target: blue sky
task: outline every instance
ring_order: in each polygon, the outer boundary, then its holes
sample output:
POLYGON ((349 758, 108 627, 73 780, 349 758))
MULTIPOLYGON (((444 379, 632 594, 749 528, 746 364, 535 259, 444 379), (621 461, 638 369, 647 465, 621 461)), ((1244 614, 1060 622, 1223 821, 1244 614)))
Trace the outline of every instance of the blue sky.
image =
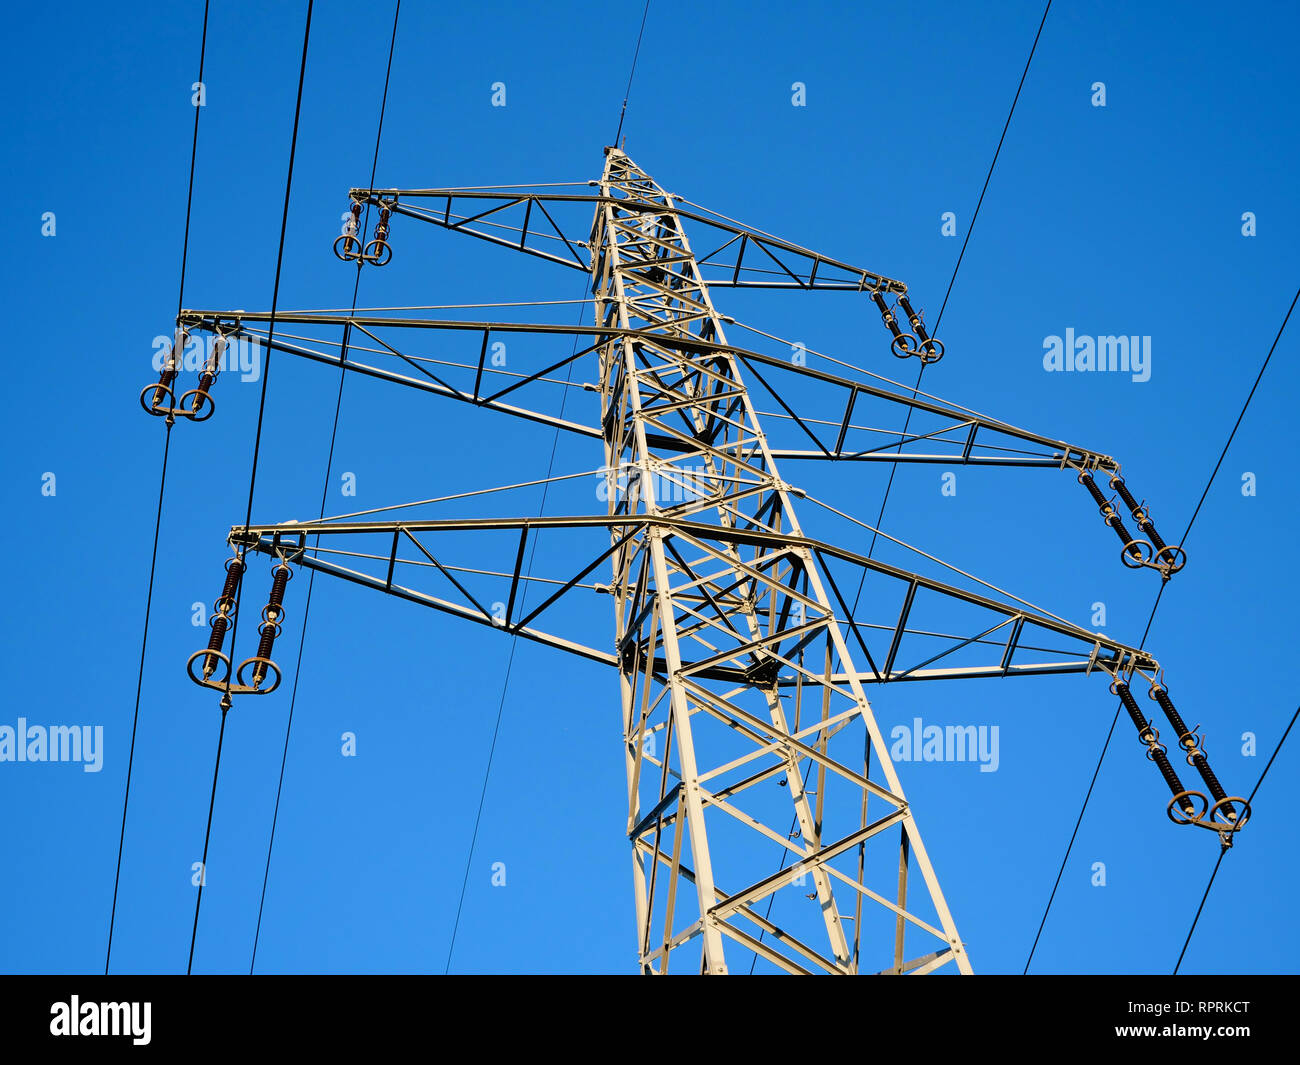
MULTIPOLYGON (((5 197, 10 221, 11 385, 4 392, 7 582, 5 722, 103 725, 104 767, 0 763, 0 969, 23 972, 100 971, 107 938, 163 430, 137 406, 157 335, 170 333, 178 283, 202 4, 106 9, 88 3, 22 11, 5 71, 5 197)), ((926 388, 978 410, 1116 456, 1168 540, 1184 529, 1297 285, 1295 10, 1290 6, 1058 3, 1051 12, 942 323, 948 357, 926 374, 926 388), (1065 332, 1151 336, 1152 376, 1045 373, 1043 341, 1065 332)), ((653 0, 625 126, 628 153, 673 193, 910 284, 915 303, 936 315, 1041 15, 1037 4, 701 5, 653 0), (945 211, 957 214, 957 237, 940 235, 945 211), (806 84, 807 107, 791 106, 792 83, 806 84)), ((501 635, 323 578, 315 586, 258 957, 259 972, 443 971, 510 646, 501 635), (357 757, 340 757, 342 732, 357 733, 357 757)), ((635 961, 617 685, 600 667, 522 643, 515 652, 452 971, 631 972, 635 961)), ((573 3, 474 10, 407 2, 399 28, 376 184, 418 187, 596 179, 617 120, 642 5, 573 3), (506 83, 507 107, 491 107, 492 83, 506 83)), ((221 379, 215 418, 174 430, 114 948, 114 971, 185 971, 219 716, 214 699, 184 678, 184 658, 207 639, 190 614, 219 593, 226 533, 244 514, 260 383, 221 379)), ((1020 972, 1115 707, 1100 678, 1046 677, 869 691, 880 721, 999 726, 999 771, 946 762, 900 765, 902 780, 977 971, 1020 972)), ((1249 792, 1296 705, 1290 650, 1297 576, 1285 559, 1298 516, 1288 432, 1298 380, 1294 322, 1279 347, 1188 540, 1189 565, 1167 588, 1148 642, 1188 723, 1202 723, 1216 770, 1231 793, 1249 792)), ((189 307, 262 309, 270 305, 305 5, 213 2, 185 295, 189 307)), ((883 528, 1083 626, 1104 601, 1109 636, 1139 641, 1160 579, 1121 568, 1115 541, 1071 476, 1053 471, 961 469, 956 496, 941 495, 938 467, 899 472, 883 528)), ((1034 972, 1163 972, 1171 970, 1217 853, 1212 835, 1168 823, 1162 784, 1121 719, 1034 961, 1034 972)), ((392 13, 323 0, 315 8, 279 307, 346 307, 355 274, 329 253, 349 187, 368 182, 392 13)), ((327 510, 336 513, 545 476, 553 433, 373 382, 347 382, 327 510), (356 474, 357 497, 340 496, 341 473, 356 474)), ((194 971, 248 970, 288 708, 285 691, 237 705, 228 723, 194 971)), ((1224 862, 1182 971, 1277 972, 1292 966, 1297 833, 1287 799, 1300 757, 1290 743, 1268 776, 1249 826, 1224 862)), ((361 306, 578 299, 579 275, 399 218, 392 265, 362 274, 361 306)), ((329 371, 273 356, 253 519, 277 521, 316 515, 337 381, 329 371)), ((717 293, 720 311, 884 374, 902 374, 869 303, 848 293, 717 293)), ((868 522, 879 507, 884 470, 801 465, 785 475, 868 522)), ((290 585, 280 662, 293 668, 306 576, 290 585)), ((594 469, 602 458, 583 442, 559 442, 555 471, 594 469)), ((851 530, 804 511, 807 530, 863 549, 851 530)), ((516 513, 537 513, 536 491, 509 500, 516 513)), ((266 593, 260 559, 248 595, 266 593)))

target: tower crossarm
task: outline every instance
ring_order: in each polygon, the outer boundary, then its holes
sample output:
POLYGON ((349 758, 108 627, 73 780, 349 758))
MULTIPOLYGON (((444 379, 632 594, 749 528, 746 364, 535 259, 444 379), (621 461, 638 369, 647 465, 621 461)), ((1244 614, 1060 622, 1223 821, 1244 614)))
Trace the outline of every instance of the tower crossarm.
MULTIPOLYGON (((939 679, 969 679, 1098 672, 1109 677, 1156 676, 1160 667, 1151 654, 1006 597, 1000 599, 915 573, 815 539, 753 528, 732 528, 665 514, 292 522, 231 528, 230 543, 464 619, 616 667, 634 649, 631 643, 609 648, 598 627, 572 621, 592 614, 571 609, 574 595, 605 596, 621 592, 593 577, 613 556, 661 535, 688 547, 671 552, 669 568, 680 586, 676 599, 694 619, 678 649, 683 671, 703 679, 744 683, 766 655, 775 663, 774 680, 782 688, 810 682, 795 660, 816 627, 809 619, 820 609, 807 595, 788 592, 789 567, 809 558, 831 596, 821 619, 842 625, 865 665, 853 675, 864 685, 939 679), (757 637, 735 631, 727 619, 745 596, 785 595, 782 611, 757 637), (553 560, 545 573, 525 573, 519 564, 540 540, 553 560), (869 596, 873 611, 853 611, 845 590, 859 587, 869 596), (743 549, 762 561, 737 566, 736 554, 743 549)), ((653 657, 655 650, 643 640, 634 653, 653 657)), ((658 656, 653 667, 661 673, 669 666, 658 656)), ((842 670, 831 675, 836 684, 848 681, 842 670)))
MULTIPOLYGON (((335 313, 280 311, 275 314, 276 334, 268 339, 269 312, 186 310, 177 319, 185 328, 248 340, 297 357, 422 390, 431 394, 552 425, 583 436, 598 436, 598 411, 592 410, 589 424, 562 419, 513 401, 561 385, 599 395, 597 355, 611 341, 630 341, 640 350, 689 359, 730 357, 747 370, 756 387, 751 390, 774 409, 760 412, 768 422, 769 452, 774 458, 1063 468, 1118 473, 1120 464, 1109 455, 1020 427, 926 393, 914 393, 882 378, 862 380, 798 364, 776 356, 688 334, 669 334, 653 328, 587 327, 542 323, 470 321, 335 313), (537 351, 521 369, 516 358, 504 367, 492 365, 492 345, 511 346, 517 341, 549 341, 555 346, 537 351), (903 408, 912 412, 919 427, 904 433, 872 424, 903 408)), ((684 407, 668 412, 677 429, 690 425, 684 407)))
MULTIPOLYGON (((388 208, 394 213, 526 253, 586 273, 590 272, 593 238, 588 225, 593 209, 609 202, 628 212, 650 209, 641 199, 578 190, 598 184, 563 186, 510 186, 494 188, 382 189, 353 188, 349 195, 353 202, 388 208)), ((695 259, 710 287, 856 291, 898 295, 909 291, 902 281, 847 263, 763 231, 747 227, 707 209, 690 210, 677 205, 674 213, 691 224, 698 241, 711 249, 695 259)))

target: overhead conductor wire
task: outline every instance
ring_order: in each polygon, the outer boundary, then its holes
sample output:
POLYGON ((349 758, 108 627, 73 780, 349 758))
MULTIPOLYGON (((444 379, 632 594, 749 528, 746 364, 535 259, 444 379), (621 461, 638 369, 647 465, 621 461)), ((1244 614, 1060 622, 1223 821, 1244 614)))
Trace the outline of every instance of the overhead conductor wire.
MULTIPOLYGON (((253 453, 245 523, 245 532, 251 524, 251 512, 255 489, 261 438, 264 421, 271 354, 283 260, 283 256, 300 119, 314 0, 308 0, 286 181, 267 344, 267 353, 262 375, 262 383, 253 453)), ((228 675, 221 707, 221 716, 205 835, 187 969, 187 976, 192 970, 202 897, 206 876, 208 854, 226 723, 230 704, 230 679, 228 675)), ((237 610, 232 627, 231 646, 235 646, 240 615, 237 610)))
MULTIPOLYGON (((105 964, 105 975, 109 973, 124 846, 145 663, 163 505, 165 491, 171 432, 175 420, 169 415, 166 420, 154 534, 140 654, 140 659, 122 812, 118 854, 117 858, 105 964)), ((196 105, 188 186, 177 312, 178 316, 183 305, 199 122, 201 107, 196 105)), ((198 81, 202 83, 204 74, 209 3, 205 0, 201 40, 198 81)))
MULTIPOLYGON (((993 157, 940 309, 933 326, 933 333, 937 334, 949 298, 1004 142, 1051 6, 1051 0, 1048 0, 993 157)), ((868 551, 868 558, 872 557, 898 466, 896 462, 891 469, 868 551)), ((897 446, 901 452, 911 420, 913 408, 909 407, 897 446)), ((865 582, 866 569, 858 585, 850 617, 856 614, 865 582)), ((914 398, 918 395, 927 363, 922 362, 912 393, 914 398)), ((778 872, 783 869, 790 852, 783 847, 778 872)), ((773 893, 768 899, 765 919, 770 917, 775 897, 773 893)), ((750 972, 753 973, 757 958, 756 954, 751 962, 750 972)), ((797 814, 790 831, 791 837, 797 826, 797 814)), ((760 942, 765 934, 760 930, 760 942)))
MULTIPOLYGON (((315 569, 311 567, 308 577, 299 646, 294 668, 294 676, 273 814, 249 971, 250 975, 254 972, 263 919, 270 868, 275 841, 289 747, 314 584, 315 569)), ((345 327, 343 341, 340 347, 340 374, 318 517, 323 520, 340 417, 344 386, 346 380, 349 328, 345 327)), ((381 140, 394 52, 400 5, 399 0, 396 4, 382 96, 369 187, 373 189, 381 140)), ((363 260, 358 256, 350 314, 355 314, 363 260)), ((370 207, 367 201, 361 232, 363 245, 367 231, 370 207)))

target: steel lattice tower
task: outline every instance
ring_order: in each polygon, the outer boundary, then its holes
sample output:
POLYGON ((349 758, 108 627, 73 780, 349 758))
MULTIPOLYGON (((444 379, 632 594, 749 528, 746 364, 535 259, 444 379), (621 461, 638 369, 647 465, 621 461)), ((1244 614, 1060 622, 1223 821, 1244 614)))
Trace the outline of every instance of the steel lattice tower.
POLYGON ((194 681, 223 695, 266 694, 280 682, 271 658, 290 566, 307 568, 608 666, 618 675, 640 969, 645 973, 733 971, 756 959, 793 973, 918 973, 971 967, 864 688, 869 684, 1100 672, 1128 711, 1139 740, 1171 791, 1170 818, 1216 831, 1226 846, 1250 816, 1248 803, 1226 794, 1169 697, 1153 655, 1039 610, 997 589, 977 593, 805 535, 794 500, 824 505, 782 479, 777 461, 920 463, 1069 470, 1087 489, 1131 568, 1155 568, 1165 580, 1184 565, 1180 548, 1166 545, 1110 456, 1014 426, 870 374, 835 374, 729 343, 710 288, 832 289, 868 295, 891 333, 893 354, 934 361, 944 353, 908 300, 907 285, 741 225, 665 192, 619 148, 610 148, 594 192, 554 192, 552 186, 351 190, 351 219, 334 248, 341 259, 384 265, 392 216, 400 214, 587 273, 597 312, 593 327, 410 318, 355 313, 182 310, 172 359, 140 398, 151 414, 205 421, 225 346, 246 340, 324 366, 550 427, 603 448, 607 513, 517 517, 423 517, 396 503, 397 517, 356 522, 355 515, 231 528, 234 556, 214 615, 212 640, 188 663, 194 681), (257 653, 235 670, 223 647, 250 551, 277 560, 257 653), (573 339, 573 354, 538 368, 502 371, 487 359, 492 339, 573 339), (1184 789, 1154 728, 1129 690, 1142 677, 1210 795, 1184 789), (572 384, 600 397, 588 418, 549 413, 537 399, 561 366, 590 376, 572 384), (573 617, 558 606, 588 593, 613 598, 614 640, 563 634, 573 617), (542 534, 572 539, 582 559, 549 579, 523 571, 527 550, 542 534), (176 399, 173 387, 190 330, 216 335, 197 388, 176 399), (915 428, 898 434, 858 423, 868 406, 915 415, 915 428), (781 406, 776 444, 760 423, 753 395, 761 392, 781 406), (1096 477, 1104 475, 1148 540, 1134 539, 1096 477), (877 621, 861 619, 840 585, 847 573, 877 621), (692 251, 687 226, 722 242, 703 256, 692 251), (434 336, 439 357, 416 355, 410 336, 434 336), (540 579, 549 596, 524 611, 525 589, 540 579), (563 214, 595 211, 584 239, 563 214), (497 566, 480 561, 495 536, 507 547, 497 566), (360 214, 367 206, 380 214, 369 243, 360 214), (586 581, 608 564, 608 586, 586 581), (273 324, 293 325, 293 336, 274 335, 273 324), (778 897, 790 922, 771 918, 778 897))
POLYGON ((725 351, 701 358, 654 340, 659 335, 727 344, 673 200, 621 151, 610 149, 600 189, 605 198, 595 220, 593 276, 601 324, 639 333, 609 341, 601 351, 602 408, 607 467, 626 475, 627 493, 610 492, 610 517, 642 512, 650 520, 631 537, 624 536, 612 562, 627 765, 640 961, 643 971, 668 971, 675 955, 703 939, 701 968, 712 973, 727 972, 725 941, 734 940, 783 967, 855 971, 860 961, 861 905, 886 905, 907 921, 907 868, 911 855, 941 926, 921 925, 939 940, 925 965, 951 960, 968 972, 968 962, 809 547, 804 546, 789 487, 782 481, 737 364, 725 351), (710 854, 709 824, 724 816, 790 848, 792 860, 784 871, 751 883, 710 854), (758 904, 808 877, 813 883, 825 926, 824 940, 804 943, 762 918, 758 904), (860 876, 837 882, 836 858, 864 863, 867 842, 872 850, 898 849, 899 895, 893 900, 864 898, 860 876), (746 791, 779 775, 785 779, 798 827, 793 841, 780 824, 764 824, 745 811, 746 791), (818 797, 834 783, 852 790, 861 816, 853 824, 828 822, 803 785, 805 765, 812 766, 818 797), (661 761, 645 753, 649 730, 660 730, 672 745, 661 761), (664 484, 682 487, 683 502, 666 503, 657 498, 664 484), (857 718, 866 727, 869 751, 844 729, 857 718), (693 889, 697 907, 684 922, 681 894, 693 889), (840 908, 846 896, 858 913, 848 931, 840 908), (783 692, 777 678, 791 669, 801 682, 783 692), (676 518, 710 525, 709 532, 682 529, 676 518), (837 659, 844 679, 831 676, 837 659))

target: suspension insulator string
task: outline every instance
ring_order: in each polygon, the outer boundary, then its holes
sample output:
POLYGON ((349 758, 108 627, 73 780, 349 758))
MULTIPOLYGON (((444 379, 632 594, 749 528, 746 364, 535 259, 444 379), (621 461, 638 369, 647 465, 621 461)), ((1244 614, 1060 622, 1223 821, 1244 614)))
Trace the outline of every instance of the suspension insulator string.
POLYGON ((1122 545, 1121 559, 1130 569, 1149 565, 1151 545, 1145 541, 1133 538, 1130 534, 1118 512, 1096 484, 1090 472, 1084 470, 1078 474, 1078 481, 1084 485, 1097 505, 1105 524, 1114 530, 1122 545))
MULTIPOLYGON (((222 652, 225 635, 237 608, 237 593, 245 565, 241 555, 237 554, 228 561, 226 566, 227 574, 221 595, 214 605, 214 615, 211 626, 212 632, 208 647, 209 652, 222 652)), ((204 659, 203 676, 208 679, 215 672, 218 662, 217 653, 209 653, 204 659)))
POLYGON ((349 207, 349 216, 345 221, 341 235, 335 241, 333 247, 334 254, 342 261, 356 260, 361 254, 362 247, 357 235, 361 226, 362 203, 357 200, 352 200, 349 207))
POLYGON ((259 628, 260 639, 256 655, 240 664, 232 681, 231 658, 223 651, 227 633, 234 631, 242 580, 246 567, 242 546, 226 565, 226 576, 221 595, 215 603, 208 646, 192 654, 187 664, 188 675, 198 685, 220 691, 226 709, 232 695, 268 694, 279 685, 282 673, 270 656, 285 617, 283 602, 287 583, 293 573, 283 557, 272 567, 272 586, 259 628), (272 684, 264 686, 269 674, 273 676, 272 684), (218 667, 224 664, 225 670, 218 676, 218 667), (196 671, 201 660, 201 673, 196 671))
POLYGON ((259 627, 260 639, 256 656, 240 666, 240 681, 246 665, 253 664, 251 688, 259 691, 270 670, 275 672, 277 685, 279 680, 279 671, 270 656, 284 618, 283 600, 287 584, 293 573, 287 563, 282 560, 272 568, 273 582, 267 605, 262 612, 262 621, 259 627))
POLYGON ((139 395, 140 404, 149 415, 165 418, 170 427, 178 417, 197 422, 206 421, 216 409, 209 392, 220 370, 228 340, 219 330, 202 370, 198 387, 176 398, 175 383, 183 367, 184 352, 191 340, 187 325, 182 324, 179 313, 173 341, 162 363, 159 379, 155 384, 146 385, 139 395))
POLYGON ((1166 580, 1185 566, 1186 556, 1180 547, 1167 545, 1157 531, 1146 508, 1134 498, 1121 475, 1115 474, 1110 477, 1110 485, 1119 495, 1130 511, 1134 519, 1155 548, 1154 557, 1166 580))
POLYGON ((215 405, 209 393, 221 370, 228 343, 226 335, 217 330, 212 345, 199 380, 198 387, 184 394, 180 400, 183 407, 188 400, 190 418, 195 421, 203 421, 212 415, 215 405))
POLYGON ((896 317, 888 305, 882 292, 875 288, 870 294, 880 313, 884 323, 892 334, 891 349, 897 358, 906 358, 917 352, 917 338, 903 332, 899 325, 896 317))
POLYGON ((1140 740, 1147 748, 1147 757, 1155 763, 1174 797, 1174 801, 1189 819, 1196 818, 1196 810, 1189 794, 1184 788, 1179 777, 1168 759, 1166 748, 1159 741, 1159 734, 1142 712, 1127 683, 1118 679, 1111 684, 1111 691, 1119 697, 1133 722, 1140 740))
POLYGON ((934 339, 929 335, 923 322, 922 313, 913 310, 906 294, 899 294, 898 301, 908 318, 914 333, 920 342, 920 349, 918 354, 923 363, 935 362, 942 358, 944 353, 944 347, 941 341, 934 339))
POLYGON ((363 260, 377 266, 384 266, 391 260, 392 250, 388 242, 389 226, 391 214, 391 204, 381 202, 380 216, 374 231, 374 237, 366 246, 362 256, 363 260))
POLYGON ((171 387, 177 376, 180 368, 180 359, 189 338, 185 327, 178 327, 170 350, 165 358, 158 383, 155 389, 151 406, 156 411, 171 393, 171 387))
POLYGON ((1236 822, 1238 815, 1229 800, 1228 796, 1211 767, 1195 731, 1187 727, 1162 685, 1153 684, 1149 693, 1150 697, 1159 704, 1178 736, 1179 743, 1186 755, 1188 764, 1195 767, 1218 804, 1222 804, 1225 817, 1231 822, 1236 822))
POLYGON ((235 555, 226 561, 226 575, 221 594, 214 603, 210 637, 206 648, 195 652, 188 659, 186 667, 190 679, 200 686, 224 691, 230 680, 230 659, 223 650, 227 633, 237 612, 242 576, 246 569, 242 550, 237 550, 235 555), (215 675, 223 663, 225 667, 224 673, 219 677, 215 675), (201 661, 201 673, 196 673, 196 664, 201 661))
POLYGON ((189 333, 178 323, 170 349, 163 359, 157 384, 145 386, 140 392, 139 401, 145 412, 151 415, 165 418, 168 426, 173 425, 177 414, 188 417, 186 413, 177 409, 173 385, 179 373, 184 350, 189 341, 189 333))

